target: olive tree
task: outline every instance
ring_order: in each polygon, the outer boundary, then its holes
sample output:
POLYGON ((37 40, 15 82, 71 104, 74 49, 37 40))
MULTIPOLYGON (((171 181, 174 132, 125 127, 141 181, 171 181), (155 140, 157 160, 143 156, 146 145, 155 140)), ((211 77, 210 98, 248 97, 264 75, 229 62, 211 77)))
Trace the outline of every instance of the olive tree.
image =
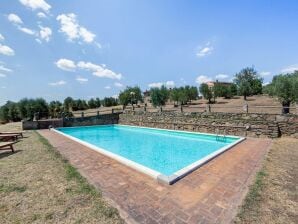
POLYGON ((282 74, 274 77, 272 83, 268 85, 268 92, 273 96, 277 96, 283 107, 282 111, 283 115, 290 112, 290 104, 298 101, 298 71, 295 72, 291 74, 282 75, 284 74, 282 74))
POLYGON ((245 101, 248 98, 246 97, 254 94, 261 94, 262 92, 262 85, 263 79, 259 77, 259 76, 256 70, 252 67, 248 67, 243 69, 238 73, 235 76, 234 82, 235 82, 238 88, 240 95, 243 95, 245 101))

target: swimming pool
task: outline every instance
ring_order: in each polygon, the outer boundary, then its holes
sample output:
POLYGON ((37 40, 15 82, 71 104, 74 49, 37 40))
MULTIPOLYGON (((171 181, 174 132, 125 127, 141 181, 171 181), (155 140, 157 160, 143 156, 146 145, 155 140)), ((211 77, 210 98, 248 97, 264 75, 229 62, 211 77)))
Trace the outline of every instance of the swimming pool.
POLYGON ((216 156, 243 140, 243 138, 232 136, 219 137, 215 135, 171 130, 121 125, 103 125, 99 126, 91 126, 64 128, 59 128, 54 130, 107 156, 111 157, 131 167, 149 175, 155 178, 159 181, 171 184, 216 156))

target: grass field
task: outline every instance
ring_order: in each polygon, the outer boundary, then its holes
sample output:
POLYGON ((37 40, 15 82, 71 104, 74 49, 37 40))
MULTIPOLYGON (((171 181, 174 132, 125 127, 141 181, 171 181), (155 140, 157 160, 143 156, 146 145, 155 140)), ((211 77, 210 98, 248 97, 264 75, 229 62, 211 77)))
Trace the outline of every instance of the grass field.
MULTIPOLYGON (((102 198, 100 192, 95 189, 90 185, 86 181, 76 170, 60 157, 47 141, 35 132, 27 132, 24 139, 15 145, 16 151, 13 155, 11 152, 0 151, 0 223, 86 223, 123 223, 116 209, 109 206, 102 198)), ((16 130, 20 128, 20 123, 0 125, 0 130, 16 130)))
POLYGON ((245 223, 261 223, 276 224, 281 223, 294 224, 298 223, 298 161, 298 139, 290 138, 282 138, 274 141, 273 145, 265 161, 262 169, 256 176, 255 182, 251 187, 249 192, 245 200, 235 221, 236 224, 245 223))
MULTIPOLYGON (((231 99, 225 99, 221 97, 217 98, 215 103, 211 104, 211 111, 214 112, 243 113, 244 113, 243 106, 246 102, 248 105, 249 113, 260 113, 277 114, 281 114, 282 108, 280 103, 277 98, 273 98, 266 95, 257 95, 255 96, 251 96, 247 98, 247 101, 244 101, 243 97, 234 97, 231 99)), ((192 101, 190 105, 185 105, 183 109, 184 112, 203 112, 206 108, 208 101, 203 99, 192 101)), ((116 106, 114 107, 103 107, 95 109, 90 109, 82 111, 75 111, 74 114, 75 117, 81 117, 81 112, 85 112, 85 116, 95 116, 98 110, 101 113, 111 113, 112 108, 121 110, 123 106, 116 106)), ((180 107, 174 107, 173 102, 169 102, 167 105, 163 106, 163 110, 178 111, 180 110, 180 107)), ((147 111, 152 112, 158 111, 160 108, 155 108, 151 105, 148 105, 147 111)), ((290 113, 298 114, 298 110, 293 103, 290 113)), ((136 106, 135 110, 144 110, 144 104, 141 104, 139 109, 136 106)), ((128 105, 128 110, 132 106, 128 105)))

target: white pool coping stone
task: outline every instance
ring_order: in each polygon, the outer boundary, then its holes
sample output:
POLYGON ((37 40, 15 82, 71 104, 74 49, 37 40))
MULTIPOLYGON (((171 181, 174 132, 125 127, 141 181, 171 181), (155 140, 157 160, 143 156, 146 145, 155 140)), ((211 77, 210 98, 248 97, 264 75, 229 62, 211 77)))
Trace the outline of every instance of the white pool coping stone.
MULTIPOLYGON (((83 145, 91 149, 115 160, 138 171, 150 176, 157 180, 158 182, 171 185, 203 165, 217 156, 221 154, 244 140, 245 140, 245 137, 240 137, 236 136, 226 135, 226 137, 239 138, 238 140, 219 149, 197 161, 177 171, 171 175, 167 176, 159 172, 147 167, 126 158, 111 152, 107 150, 84 141, 70 135, 64 133, 56 129, 51 129, 51 130, 83 145)), ((123 126, 139 128, 159 130, 174 132, 178 132, 195 134, 202 135, 208 135, 217 136, 214 134, 205 133, 197 132, 193 132, 177 130, 154 128, 139 126, 125 125, 114 124, 110 125, 95 125, 98 126, 123 126)), ((70 128, 89 127, 87 126, 78 126, 74 127, 63 127, 66 128, 70 128)), ((222 137, 222 135, 218 135, 222 137)))

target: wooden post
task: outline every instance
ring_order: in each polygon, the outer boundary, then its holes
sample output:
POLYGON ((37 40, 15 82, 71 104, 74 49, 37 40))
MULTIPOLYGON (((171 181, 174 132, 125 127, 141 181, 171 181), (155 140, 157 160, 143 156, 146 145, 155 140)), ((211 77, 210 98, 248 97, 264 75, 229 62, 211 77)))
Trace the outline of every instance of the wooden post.
POLYGON ((81 115, 81 117, 84 117, 84 112, 82 112, 81 115))
POLYGON ((206 106, 206 112, 209 113, 211 112, 211 106, 212 105, 208 104, 206 106))
POLYGON ((99 111, 97 111, 97 116, 99 116, 99 111))
POLYGON ((183 111, 183 105, 181 103, 180 110, 181 114, 183 111))
POLYGON ((243 107, 244 112, 247 113, 248 113, 248 104, 246 102, 243 107))
POLYGON ((147 105, 145 104, 144 109, 145 113, 147 110, 147 105))
POLYGON ((114 109, 112 109, 112 114, 114 114, 114 109))
POLYGON ((161 105, 160 108, 160 112, 164 111, 163 110, 161 105))

